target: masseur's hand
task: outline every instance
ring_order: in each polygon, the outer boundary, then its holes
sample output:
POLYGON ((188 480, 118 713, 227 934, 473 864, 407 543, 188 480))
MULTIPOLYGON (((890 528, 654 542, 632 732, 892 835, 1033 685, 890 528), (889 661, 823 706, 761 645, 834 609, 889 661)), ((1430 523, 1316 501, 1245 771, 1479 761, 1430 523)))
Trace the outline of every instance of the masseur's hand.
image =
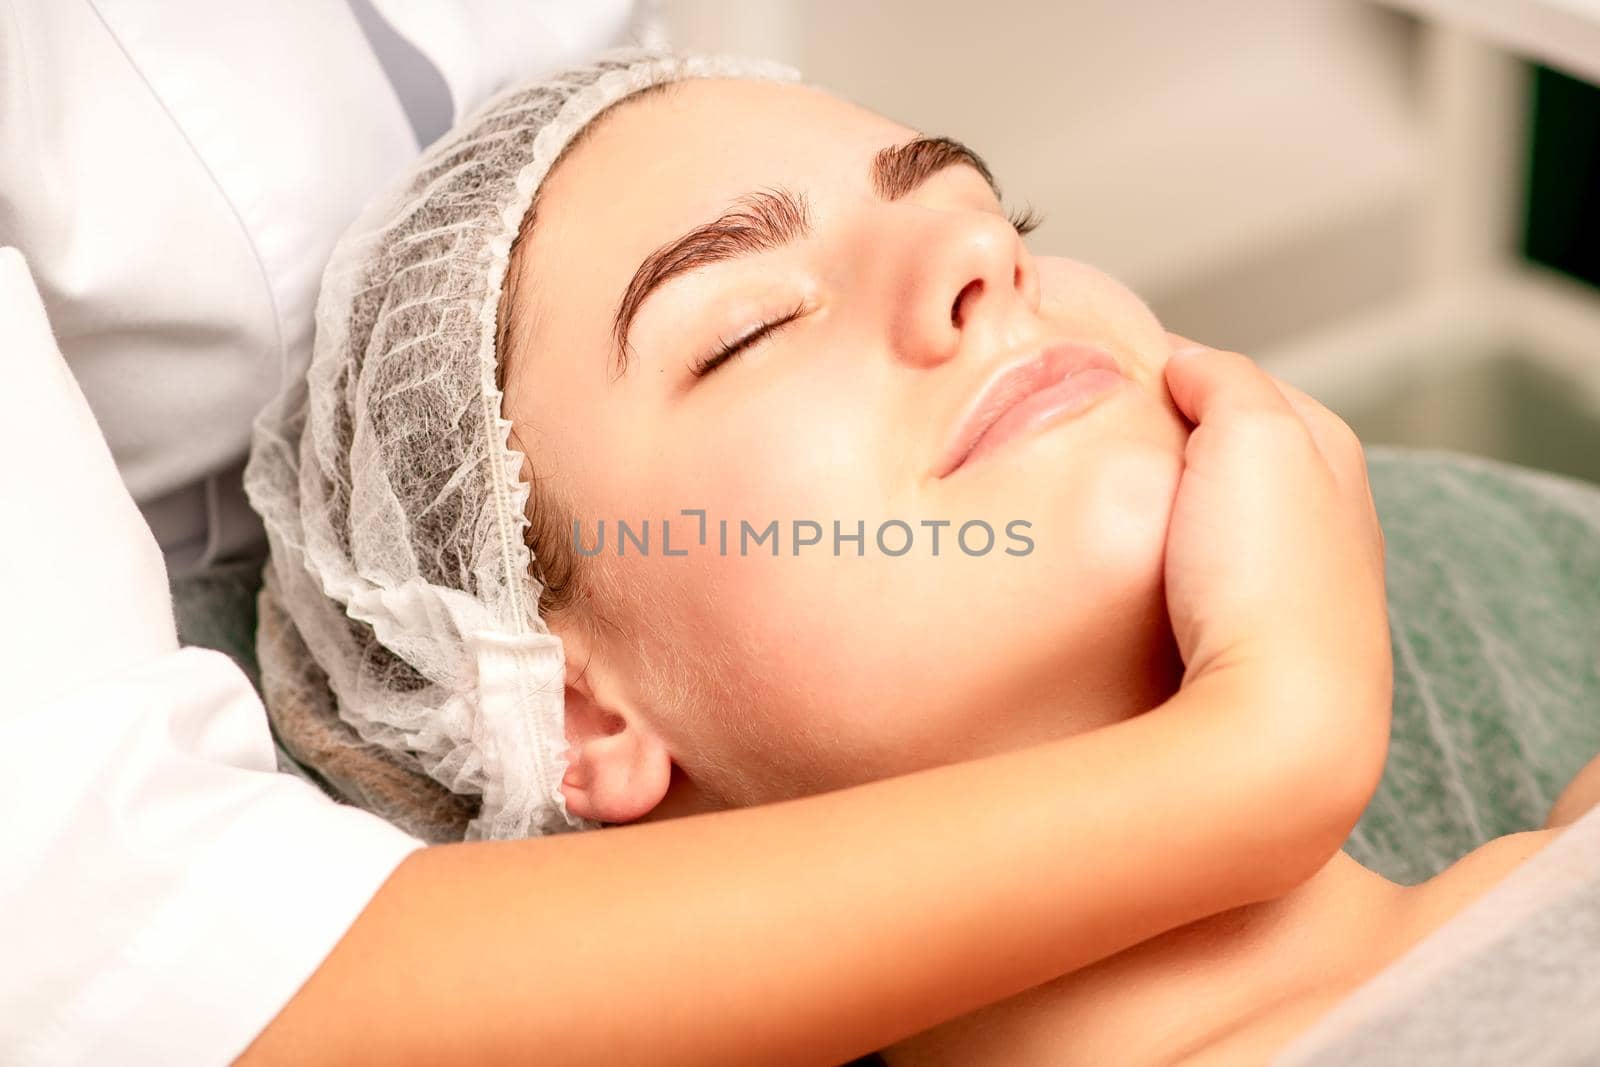
POLYGON ((1311 767, 1328 766, 1366 799, 1377 786, 1387 748, 1392 696, 1392 662, 1384 578, 1384 541, 1369 487, 1362 444, 1346 424, 1312 397, 1272 377, 1241 354, 1207 349, 1175 336, 1165 379, 1178 408, 1194 423, 1168 532, 1166 586, 1170 618, 1185 666, 1184 686, 1226 684, 1257 697, 1246 702, 1261 732, 1311 767))

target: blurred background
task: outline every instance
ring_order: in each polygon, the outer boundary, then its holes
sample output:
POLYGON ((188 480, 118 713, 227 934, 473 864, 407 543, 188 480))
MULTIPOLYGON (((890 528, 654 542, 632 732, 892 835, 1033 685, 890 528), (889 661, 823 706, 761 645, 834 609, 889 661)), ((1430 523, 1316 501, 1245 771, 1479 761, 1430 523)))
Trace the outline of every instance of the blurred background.
POLYGON ((1046 219, 1029 241, 1036 250, 1091 262, 1140 292, 1171 330, 1250 355, 1334 408, 1367 442, 1446 447, 1600 480, 1600 0, 1073 0, 991 0, 981 5, 948 0, 661 0, 659 23, 676 45, 767 55, 798 65, 808 79, 917 129, 963 139, 991 162, 1011 207, 1032 204, 1046 219))

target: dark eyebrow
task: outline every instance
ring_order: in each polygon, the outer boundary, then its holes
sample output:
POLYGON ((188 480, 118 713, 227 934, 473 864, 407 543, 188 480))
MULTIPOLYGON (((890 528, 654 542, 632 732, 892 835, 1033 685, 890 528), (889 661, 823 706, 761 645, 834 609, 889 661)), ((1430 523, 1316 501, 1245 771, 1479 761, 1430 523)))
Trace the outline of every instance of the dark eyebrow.
POLYGON ((936 173, 949 167, 965 165, 976 169, 997 197, 1001 199, 1001 191, 988 165, 975 151, 953 138, 921 136, 900 145, 883 149, 875 155, 871 170, 872 183, 881 199, 892 201, 907 195, 936 173))
MULTIPOLYGON (((614 318, 613 334, 617 375, 625 375, 630 364, 629 332, 634 318, 648 296, 671 279, 711 264, 780 247, 811 234, 810 212, 804 197, 781 186, 741 196, 731 210, 651 252, 644 260, 625 289, 614 318)), ((889 202, 909 194, 939 171, 954 166, 969 166, 978 171, 998 199, 1002 195, 989 167, 972 149, 949 137, 918 136, 910 141, 878 151, 871 162, 869 176, 878 197, 889 202)))

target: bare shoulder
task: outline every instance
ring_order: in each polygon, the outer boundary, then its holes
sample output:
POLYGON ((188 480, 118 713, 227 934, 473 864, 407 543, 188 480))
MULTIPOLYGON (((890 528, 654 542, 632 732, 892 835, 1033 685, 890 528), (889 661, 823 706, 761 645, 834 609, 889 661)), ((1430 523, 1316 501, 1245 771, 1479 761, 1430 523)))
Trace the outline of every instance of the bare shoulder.
MULTIPOLYGON (((1561 835, 1565 827, 1554 827, 1506 835, 1481 845, 1426 882, 1400 890, 1395 911, 1373 934, 1373 941, 1380 949, 1371 957, 1372 967, 1359 981, 1365 981, 1417 945, 1509 876, 1512 872, 1561 835)), ((1268 1064, 1287 1044, 1318 1021, 1351 993, 1353 985, 1337 984, 1314 993, 1292 999, 1175 1062, 1171 1067, 1233 1067, 1268 1064)))
MULTIPOLYGON (((1426 882, 1401 890, 1389 933, 1374 936, 1383 946, 1375 969, 1379 969, 1411 949, 1510 876, 1512 872, 1558 838, 1574 822, 1600 803, 1600 757, 1596 757, 1574 778, 1557 799, 1543 828, 1506 835, 1484 843, 1426 882)), ((1285 1045, 1335 1006, 1350 991, 1343 986, 1290 1001, 1281 1009, 1262 1014, 1248 1024, 1180 1060, 1182 1067, 1235 1067, 1240 1064, 1264 1064, 1285 1045)))
POLYGON ((1428 881, 1407 891, 1402 924, 1402 939, 1407 945, 1416 943, 1510 875, 1516 869, 1560 836, 1572 824, 1600 802, 1600 756, 1582 769, 1556 799, 1543 828, 1505 835, 1483 844, 1428 881))
POLYGON ((1580 771, 1558 797, 1553 805, 1545 823, 1546 828, 1564 827, 1575 821, 1600 802, 1600 756, 1596 756, 1580 771))
POLYGON ((1559 837, 1567 827, 1562 825, 1504 835, 1481 845, 1429 880, 1404 891, 1403 904, 1396 917, 1396 955, 1417 944, 1502 882, 1521 866, 1559 837))

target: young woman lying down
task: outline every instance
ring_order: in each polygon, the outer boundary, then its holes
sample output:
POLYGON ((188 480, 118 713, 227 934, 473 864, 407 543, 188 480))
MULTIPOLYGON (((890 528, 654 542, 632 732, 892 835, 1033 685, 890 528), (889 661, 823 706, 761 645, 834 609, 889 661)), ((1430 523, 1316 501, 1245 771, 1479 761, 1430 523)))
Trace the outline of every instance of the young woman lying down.
MULTIPOLYGON (((1595 763, 1570 784, 1543 828, 1495 839, 1421 885, 1394 884, 1338 850, 1379 782, 1389 739, 1392 675, 1381 535, 1360 442, 1322 405, 1235 354, 1202 349, 1168 333, 1136 295, 1092 266, 1031 251, 984 163, 960 143, 910 128, 768 69, 630 52, 580 79, 560 75, 506 94, 448 136, 354 226, 328 269, 309 379, 262 418, 250 484, 274 539, 268 588, 359 736, 476 804, 466 837, 502 837, 691 817, 801 797, 1073 737, 1072 806, 1044 811, 1086 875, 1079 895, 1059 901, 1083 966, 882 1050, 890 1064, 1257 1064, 1563 831, 1600 795, 1595 763), (1186 914, 1185 901, 1238 900, 1220 913, 1186 914)), ((939 839, 951 851, 983 829, 980 812, 939 839)), ((862 969, 919 967, 918 944, 894 960, 860 960, 862 969)), ((913 868, 880 872, 916 886, 913 868)))

